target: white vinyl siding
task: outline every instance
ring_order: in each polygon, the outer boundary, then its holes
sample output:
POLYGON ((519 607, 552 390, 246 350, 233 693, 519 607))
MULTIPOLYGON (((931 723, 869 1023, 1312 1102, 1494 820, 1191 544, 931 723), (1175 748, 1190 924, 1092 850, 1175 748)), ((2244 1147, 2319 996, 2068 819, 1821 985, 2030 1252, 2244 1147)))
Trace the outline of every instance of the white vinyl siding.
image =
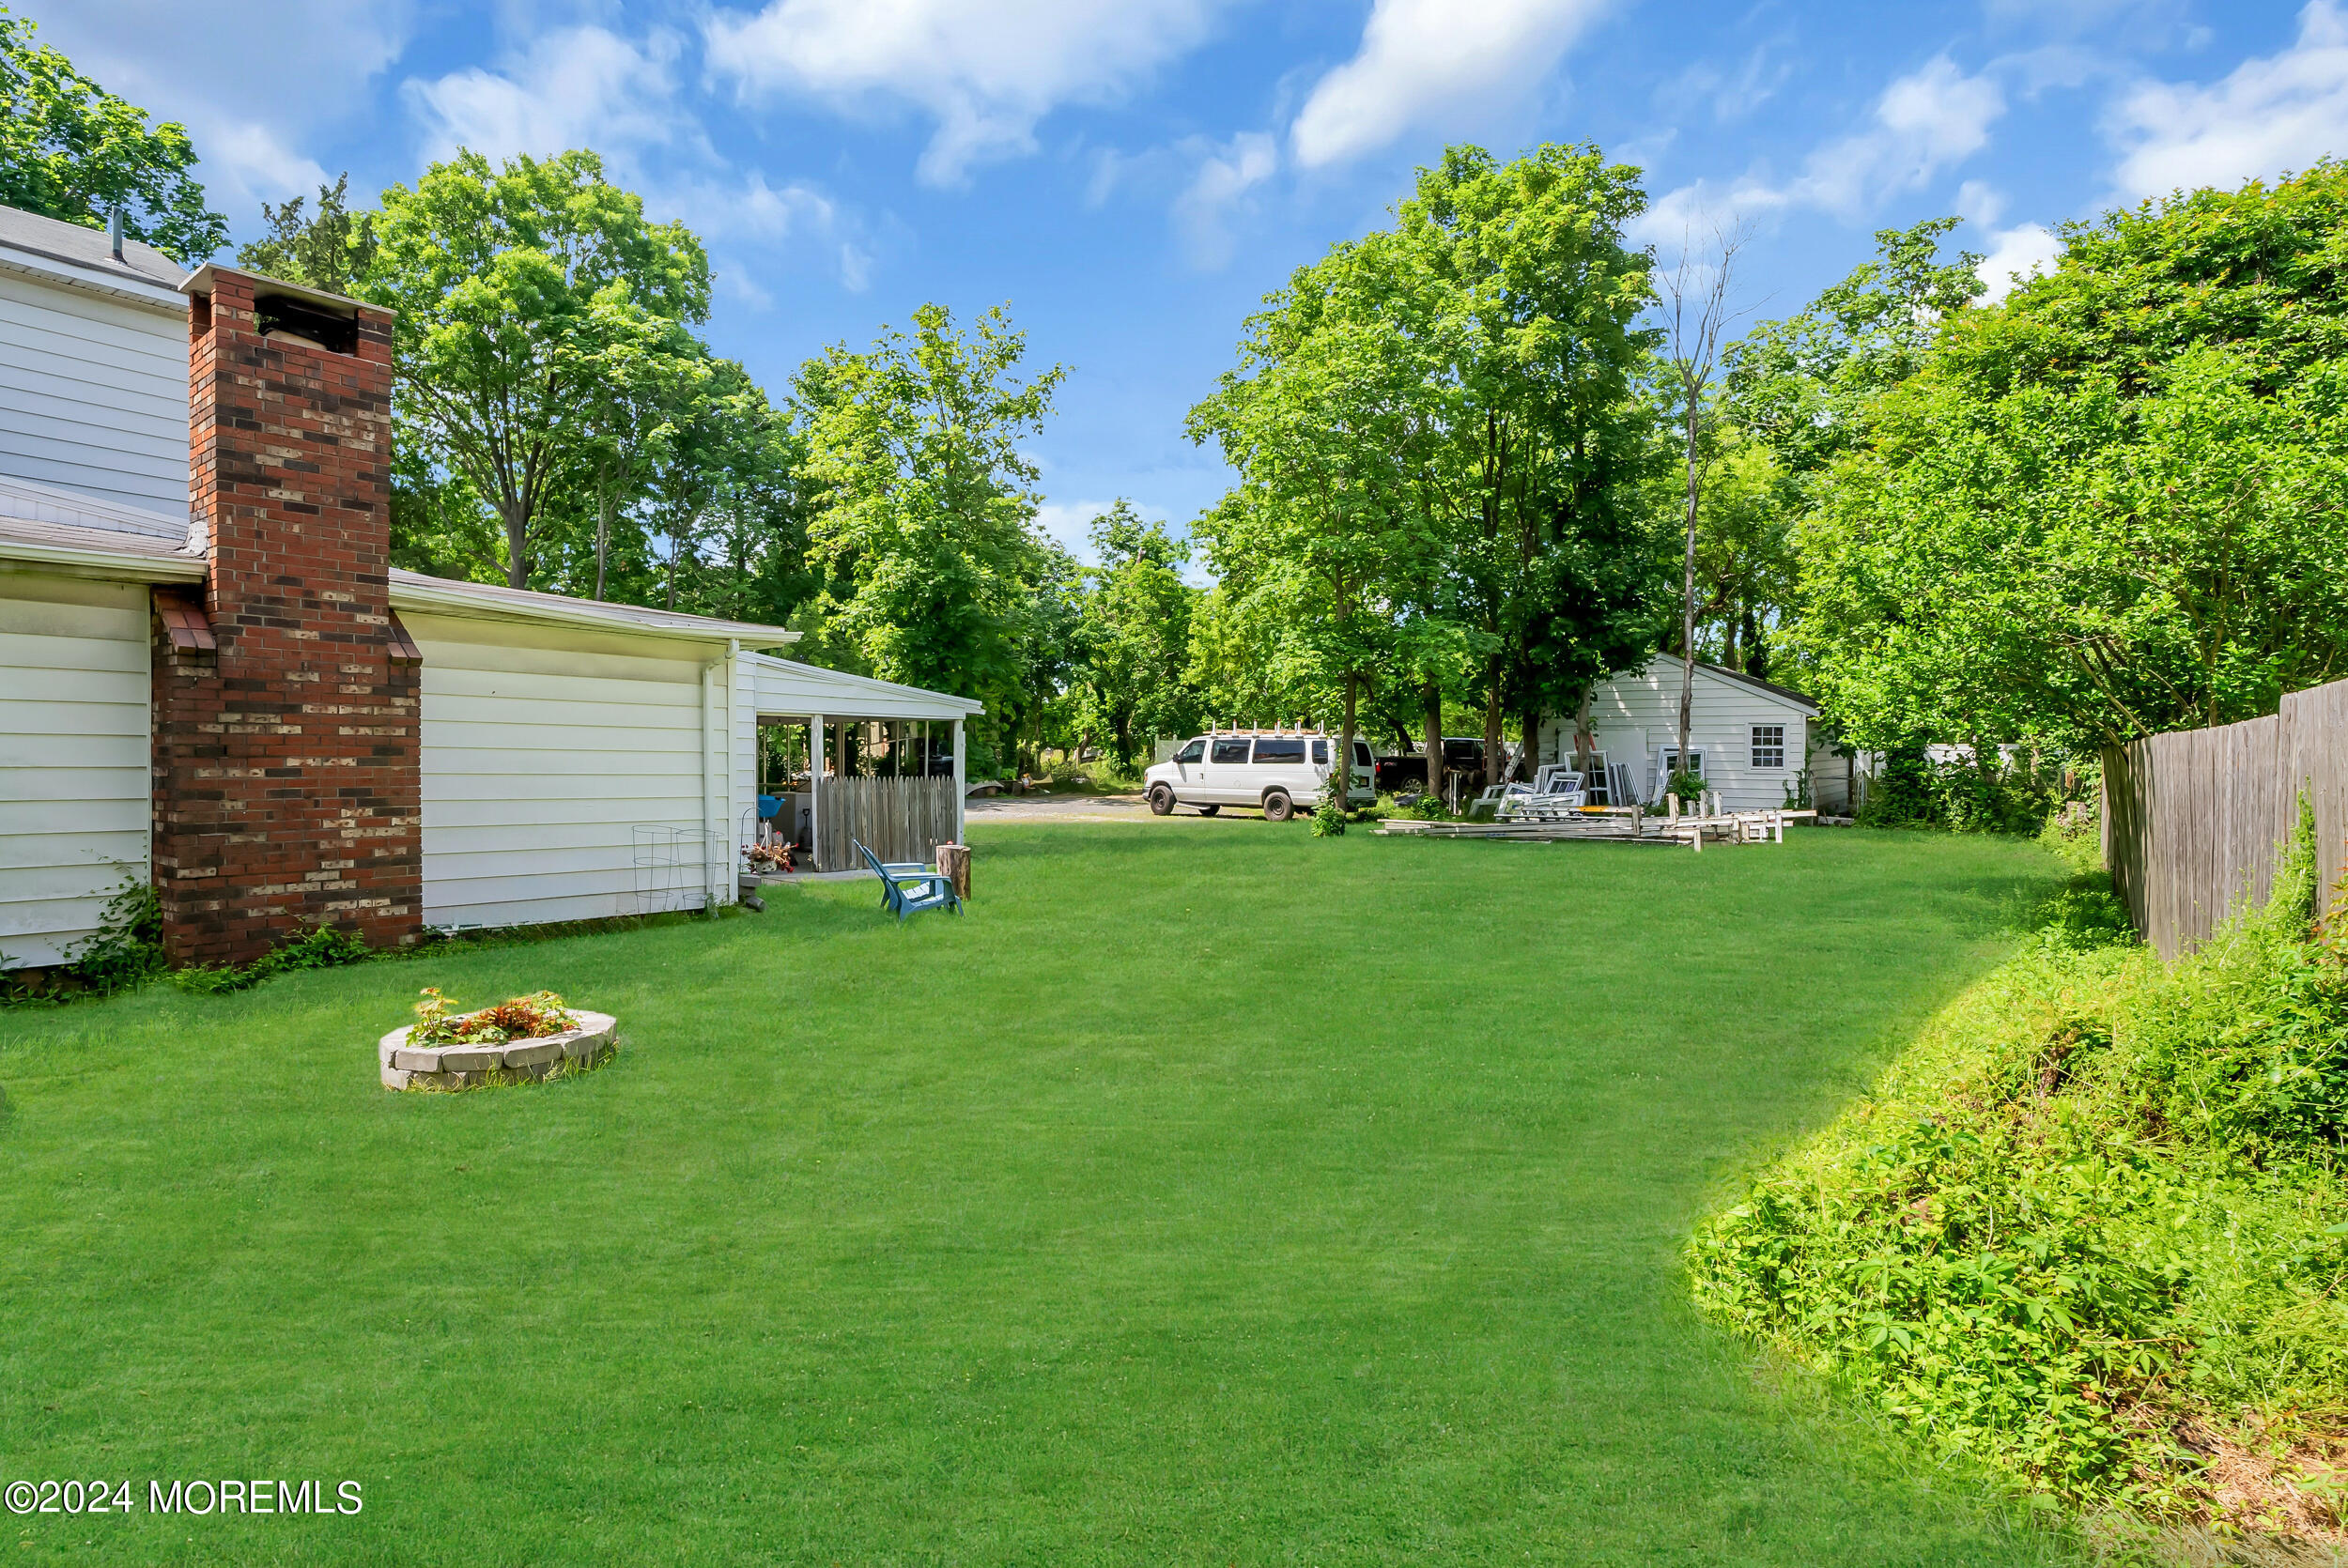
POLYGON ((182 518, 190 501, 189 331, 184 312, 173 313, 0 271, 0 474, 29 480, 182 518))
POLYGON ((400 615, 422 653, 421 744, 425 921, 431 926, 495 926, 599 918, 653 912, 670 900, 640 868, 637 828, 684 831, 683 902, 702 905, 713 869, 699 849, 712 822, 705 788, 722 813, 726 790, 725 685, 713 679, 719 710, 705 729, 703 668, 724 648, 404 611, 400 615))
MULTIPOLYGON (((1690 748, 1703 757, 1707 787, 1719 792, 1729 809, 1757 809, 1782 806, 1798 776, 1793 767, 1753 767, 1753 730, 1758 727, 1784 727, 1790 760, 1806 732, 1811 709, 1792 699, 1698 668, 1694 677, 1690 748)), ((1675 655, 1660 654, 1642 671, 1618 673, 1599 684, 1592 699, 1591 715, 1599 747, 1610 762, 1629 765, 1635 785, 1650 799, 1661 786, 1657 771, 1668 749, 1676 748, 1682 666, 1675 655)), ((1559 761, 1559 746, 1570 747, 1572 719, 1568 717, 1545 721, 1539 756, 1543 761, 1559 761)))
POLYGON ((10 572, 0 576, 0 966, 55 964, 95 928, 101 910, 125 877, 148 880, 151 786, 148 592, 145 587, 10 572))

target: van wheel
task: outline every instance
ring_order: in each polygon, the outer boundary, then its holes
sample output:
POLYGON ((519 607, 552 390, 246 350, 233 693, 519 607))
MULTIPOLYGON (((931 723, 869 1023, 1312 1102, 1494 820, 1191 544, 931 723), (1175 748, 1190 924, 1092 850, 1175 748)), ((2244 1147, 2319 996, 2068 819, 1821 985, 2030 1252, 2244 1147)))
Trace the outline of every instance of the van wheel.
POLYGON ((1196 808, 1201 816, 1210 817, 1215 816, 1219 810, 1219 805, 1202 805, 1196 808))
POLYGON ((1169 814, 1175 807, 1175 797, 1169 787, 1162 784, 1151 787, 1148 796, 1148 804, 1152 814, 1162 816, 1169 814))
POLYGON ((1285 791, 1274 790, 1266 793, 1262 806, 1265 821, 1276 822, 1288 821, 1293 813, 1292 800, 1285 791))

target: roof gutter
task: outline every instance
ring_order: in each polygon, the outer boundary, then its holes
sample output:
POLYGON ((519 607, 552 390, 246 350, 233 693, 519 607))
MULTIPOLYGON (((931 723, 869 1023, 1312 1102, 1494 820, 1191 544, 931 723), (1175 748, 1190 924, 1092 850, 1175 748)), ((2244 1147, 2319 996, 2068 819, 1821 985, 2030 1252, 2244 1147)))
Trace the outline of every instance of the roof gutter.
POLYGON ((607 612, 588 600, 558 604, 522 603, 476 595, 458 583, 428 585, 394 578, 390 586, 390 600, 394 608, 411 608, 463 618, 491 621, 531 621, 619 634, 724 645, 737 639, 745 647, 780 647, 797 641, 798 634, 779 628, 682 618, 673 623, 650 623, 607 612))
POLYGON ((0 537, 0 569, 27 565, 58 575, 121 582, 203 582, 209 575, 208 562, 203 557, 182 554, 160 554, 42 544, 0 537))
POLYGON ((91 271, 74 262, 8 242, 0 242, 0 270, 44 284, 128 302, 162 314, 185 316, 187 307, 185 299, 179 296, 171 284, 159 280, 117 281, 91 271))

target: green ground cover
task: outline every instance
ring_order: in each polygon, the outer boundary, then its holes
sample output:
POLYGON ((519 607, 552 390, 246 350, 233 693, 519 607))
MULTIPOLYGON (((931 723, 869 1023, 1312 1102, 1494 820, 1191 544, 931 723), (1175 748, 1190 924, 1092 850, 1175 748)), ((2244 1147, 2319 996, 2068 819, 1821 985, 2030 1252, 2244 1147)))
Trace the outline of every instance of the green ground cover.
POLYGON ((2005 1564, 2071 1560, 1963 1474, 1932 1469, 1766 1375, 1692 1312, 1678 1254, 1692 1224, 1762 1159, 1829 1119, 1931 1012, 2013 947, 2015 922, 2061 875, 2031 845, 1918 836, 1808 832, 1780 849, 1722 852, 1308 838, 1302 825, 1175 821, 981 828, 976 912, 895 926, 865 884, 781 890, 765 915, 289 976, 225 997, 160 988, 111 1001, 0 1018, 0 1479, 283 1477, 363 1483, 357 1517, 5 1517, 11 1561, 450 1562, 2005 1564), (430 983, 472 1005, 543 987, 621 1017, 627 1046, 613 1066, 570 1082, 454 1096, 389 1096, 375 1086, 371 1042, 430 983))

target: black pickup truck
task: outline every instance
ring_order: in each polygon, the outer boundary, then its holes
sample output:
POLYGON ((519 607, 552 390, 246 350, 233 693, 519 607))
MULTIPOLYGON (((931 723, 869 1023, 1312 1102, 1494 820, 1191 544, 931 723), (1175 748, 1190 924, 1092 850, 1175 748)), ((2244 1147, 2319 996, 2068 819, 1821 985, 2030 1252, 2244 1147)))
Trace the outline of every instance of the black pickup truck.
MULTIPOLYGON (((1382 794, 1429 788, 1427 757, 1422 753, 1380 756, 1374 760, 1375 787, 1382 794)), ((1484 771, 1484 743, 1480 737, 1445 737, 1444 744, 1444 771, 1463 771, 1479 775, 1484 771)))

